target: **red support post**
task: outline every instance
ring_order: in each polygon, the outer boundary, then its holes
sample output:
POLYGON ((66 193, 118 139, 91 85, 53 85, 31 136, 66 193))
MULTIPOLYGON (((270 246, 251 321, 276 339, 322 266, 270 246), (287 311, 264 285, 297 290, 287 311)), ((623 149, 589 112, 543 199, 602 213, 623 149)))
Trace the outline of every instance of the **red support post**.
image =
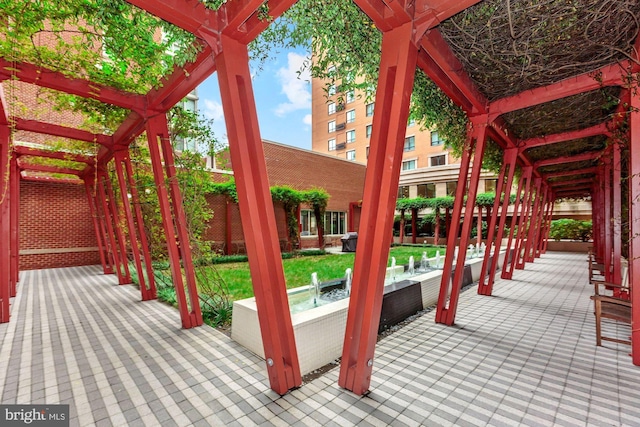
POLYGON ((4 124, 0 124, 0 323, 5 323, 9 321, 10 317, 10 311, 11 271, 10 266, 11 262, 10 258, 11 254, 10 221, 10 201, 11 195, 10 176, 10 130, 8 125, 4 124))
MULTIPOLYGON (((143 301, 155 298, 155 287, 151 285, 145 276, 145 272, 143 269, 140 251, 140 243, 137 232, 129 197, 133 198, 132 189, 128 185, 128 181, 125 177, 123 164, 128 158, 127 153, 123 151, 117 151, 114 156, 114 160, 117 178, 129 237, 129 241, 139 283, 141 293, 141 297, 143 301)), ((145 267, 150 268, 149 263, 145 259, 145 267)), ((141 218, 137 218, 139 224, 141 218)), ((153 274, 147 277, 153 278, 153 274)))
POLYGON ((614 142, 613 147, 613 154, 612 167, 613 171, 612 184, 612 201, 613 205, 612 209, 613 215, 613 271, 612 282, 615 284, 621 284, 622 279, 621 275, 622 239, 622 234, 621 217, 622 213, 621 186, 621 150, 619 142, 614 142))
POLYGON ((525 198, 519 219, 518 232, 515 244, 514 256, 512 259, 512 264, 511 268, 520 269, 524 269, 524 259, 525 237, 529 228, 530 211, 533 199, 534 188, 532 184, 532 177, 530 173, 525 188, 525 198))
POLYGON ((87 195, 89 211, 93 221, 95 235, 100 259, 104 274, 109 274, 106 258, 105 244, 103 242, 104 237, 100 231, 100 227, 97 215, 97 210, 95 204, 95 199, 93 196, 94 188, 93 177, 84 179, 86 196, 87 195))
POLYGON ((203 321, 197 291, 190 248, 190 244, 186 231, 184 212, 176 178, 172 148, 170 142, 166 115, 162 114, 149 119, 147 123, 147 135, 152 166, 156 188, 168 252, 174 286, 183 329, 202 325, 203 321), (180 261, 184 264, 186 287, 184 281, 180 261), (165 172, 166 179, 169 184, 169 192, 165 180, 165 172), (168 198, 171 193, 171 204, 168 198), (185 291, 185 287, 188 292, 188 297, 185 291), (163 161, 165 167, 163 171, 163 161))
POLYGON ((225 254, 230 256, 232 249, 232 207, 233 205, 231 200, 228 198, 226 199, 225 220, 225 254))
POLYGON ((417 60, 418 49, 413 40, 413 25, 410 21, 383 33, 379 77, 375 102, 378 107, 374 115, 369 158, 366 173, 359 237, 354 266, 354 273, 338 385, 359 395, 363 394, 369 389, 373 367, 374 352, 377 339, 383 296, 385 274, 392 237, 393 215, 398 192, 399 177, 410 102, 417 60))
POLYGON ((522 191, 523 189, 530 179, 532 172, 532 167, 528 166, 524 167, 519 181, 510 226, 506 250, 507 250, 506 256, 502 267, 501 278, 504 279, 511 279, 513 274, 513 269, 515 265, 514 261, 517 256, 516 249, 515 247, 513 253, 511 256, 511 262, 509 258, 511 251, 514 238, 514 231, 518 221, 519 211, 523 210, 522 191))
POLYGON ((123 283, 119 284, 131 284, 132 282, 128 261, 128 254, 126 246, 126 241, 121 226, 121 221, 112 184, 109 173, 105 171, 104 180, 109 208, 113 222, 113 227, 115 232, 116 242, 120 257, 123 283))
POLYGON ((107 229, 106 220, 107 222, 107 216, 105 211, 103 210, 104 206, 101 201, 100 194, 100 187, 98 183, 94 182, 93 201, 96 211, 96 218, 98 222, 100 235, 102 240, 107 270, 104 270, 104 274, 115 274, 115 259, 107 229))
POLYGON ((542 179, 537 176, 534 180, 535 198, 530 216, 529 217, 529 227, 523 255, 523 262, 534 262, 535 248, 534 244, 535 240, 535 235, 539 218, 539 210, 541 205, 542 193, 542 179))
POLYGON ((416 244, 417 240, 417 218, 418 214, 417 209, 411 209, 411 216, 412 236, 412 244, 416 244))
POLYGON ((479 246, 482 242, 482 222, 483 208, 482 206, 478 206, 478 212, 477 227, 477 231, 476 242, 479 246))
POLYGON ((241 220, 245 235, 246 246, 267 366, 267 372, 271 388, 277 393, 282 395, 292 388, 300 386, 302 381, 286 289, 274 210, 270 192, 263 147, 261 140, 249 66, 247 45, 222 34, 220 38, 221 53, 215 57, 219 73, 218 77, 228 134, 230 154, 236 181, 241 220))
POLYGON ((604 176, 603 181, 602 179, 604 210, 602 210, 603 220, 603 252, 604 250, 603 262, 605 270, 604 275, 606 281, 611 282, 612 280, 612 272, 611 268, 612 262, 612 248, 613 244, 612 225, 612 218, 615 213, 612 213, 612 190, 611 186, 612 180, 611 162, 612 160, 608 152, 603 158, 604 168, 603 166, 604 176))
POLYGON ((136 224, 146 271, 147 273, 147 285, 148 283, 147 299, 154 299, 158 296, 153 271, 151 254, 149 249, 150 247, 147 237, 140 202, 137 186, 134 177, 131 161, 130 153, 128 150, 123 157, 123 164, 125 167, 125 171, 131 196, 131 200, 133 204, 136 224))
POLYGON ((543 181, 541 189, 542 196, 539 207, 533 241, 532 254, 533 258, 540 258, 540 253, 542 234, 546 223, 545 222, 546 217, 545 215, 547 207, 549 192, 546 184, 543 181))
POLYGON ((631 333, 632 349, 631 353, 633 365, 640 366, 640 291, 638 287, 640 282, 640 237, 640 208, 639 204, 640 196, 640 98, 636 87, 631 96, 629 115, 630 140, 629 149, 629 182, 628 186, 629 208, 629 280, 631 291, 632 320, 631 333))
POLYGON ((19 280, 19 216, 20 194, 20 172, 17 161, 17 157, 13 155, 10 161, 10 184, 11 188, 10 192, 11 196, 10 204, 11 252, 11 269, 10 292, 10 297, 15 297, 17 293, 17 284, 19 280))
POLYGON ((106 235, 107 235, 114 268, 118 279, 118 283, 122 285, 126 283, 125 276, 124 278, 121 256, 118 250, 118 246, 116 242, 116 234, 113 223, 112 214, 107 201, 105 186, 105 180, 110 179, 103 173, 99 173, 97 177, 98 178, 97 187, 97 192, 104 217, 104 222, 106 226, 106 235))
POLYGON ((473 213, 482 166, 482 160, 486 144, 487 122, 487 116, 483 115, 470 119, 467 144, 463 153, 455 199, 452 226, 449 230, 448 240, 435 319, 436 323, 442 323, 450 326, 454 324, 459 294, 461 287, 468 242, 474 218, 473 213), (455 247, 462 214, 462 208, 465 192, 467 196, 465 211, 459 243, 455 269, 453 267, 455 247), (471 155, 471 151, 475 146, 474 157, 468 192, 466 191, 467 177, 471 155))
POLYGON ((488 229, 488 239, 486 243, 486 249, 480 276, 478 290, 478 294, 485 295, 491 295, 500 254, 500 252, 507 215, 513 178, 518 154, 517 148, 511 148, 504 151, 503 156, 503 163, 499 177, 496 192, 496 196, 488 229), (498 214, 500 215, 500 220, 497 229, 495 228, 498 214), (495 241, 495 249, 491 255, 491 246, 495 241), (496 230, 494 241, 494 230, 496 230), (485 285, 485 278, 487 281, 485 285))
POLYGON ((551 190, 549 190, 549 199, 546 216, 545 227, 542 240, 541 253, 546 253, 549 237, 551 223, 553 216, 553 210, 555 203, 555 199, 551 190))
POLYGON ((401 208, 400 213, 400 221, 399 228, 400 226, 399 235, 399 240, 400 244, 404 244, 405 230, 405 210, 401 208))

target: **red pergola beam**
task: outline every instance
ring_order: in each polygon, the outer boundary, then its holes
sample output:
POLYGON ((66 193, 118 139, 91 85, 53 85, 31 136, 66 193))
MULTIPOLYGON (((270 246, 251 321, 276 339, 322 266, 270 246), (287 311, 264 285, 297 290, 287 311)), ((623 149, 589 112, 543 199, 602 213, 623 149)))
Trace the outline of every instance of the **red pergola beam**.
POLYGON ((54 166, 33 164, 28 163, 18 160, 18 166, 20 170, 37 172, 52 173, 65 174, 79 176, 85 172, 83 170, 79 170, 54 166))
POLYGON ((212 28, 212 24, 216 27, 216 17, 214 11, 205 7, 201 1, 197 0, 126 0, 127 2, 193 34, 197 35, 202 28, 212 28))
POLYGON ((44 134, 67 138, 81 141, 97 143, 106 147, 111 147, 113 144, 113 138, 107 135, 90 133, 90 132, 78 129, 58 125, 35 120, 29 120, 18 118, 12 118, 16 130, 26 131, 35 133, 44 134))
POLYGON ((609 123, 606 122, 587 128, 579 130, 566 132, 544 136, 544 137, 533 138, 517 141, 518 148, 521 152, 531 148, 578 139, 601 135, 610 135, 611 133, 608 128, 609 123))
POLYGON ((28 156, 41 157, 85 163, 90 166, 94 166, 94 158, 83 155, 59 151, 55 152, 51 151, 19 145, 14 145, 13 150, 16 155, 21 156, 28 156))
POLYGON ((555 158, 547 159, 538 161, 534 163, 534 167, 537 168, 548 166, 557 165, 567 163, 579 162, 584 161, 595 160, 601 157, 603 153, 599 151, 595 152, 589 152, 580 154, 573 156, 563 156, 555 158))
POLYGON ((553 183, 547 180, 554 177, 563 177, 567 176, 587 174, 594 173, 598 171, 598 167, 588 167, 590 168, 579 169, 566 171, 562 171, 549 173, 543 175, 543 177, 549 184, 553 183))
POLYGON ((57 178, 39 175, 20 174, 23 181, 44 182, 50 183, 71 184, 82 184, 85 182, 79 179, 75 179, 57 178))
POLYGON ((68 77, 59 72, 30 64, 21 62, 11 62, 0 57, 0 78, 16 78, 20 81, 87 98, 95 99, 101 102, 121 107, 138 111, 146 111, 146 101, 144 96, 126 92, 92 82, 88 80, 68 77))
POLYGON ((583 178, 585 179, 581 179, 562 181, 554 181, 548 182, 548 186, 549 185, 555 189, 558 187, 569 185, 585 184, 586 183, 590 184, 593 183, 593 178, 583 178))
POLYGON ((630 65, 630 61, 626 60, 616 64, 611 64, 598 69, 545 86, 526 91, 491 102, 489 108, 492 116, 496 117, 502 114, 526 108, 578 94, 602 88, 603 87, 621 85, 623 82, 623 75, 630 65), (594 77, 598 74, 598 80, 594 77))
MULTIPOLYGON (((420 66, 425 65, 429 66, 430 62, 421 57, 426 54, 441 71, 444 76, 448 79, 448 82, 435 70, 431 67, 422 70, 449 95, 451 93, 456 96, 456 92, 462 95, 467 102, 471 106, 471 110, 465 110, 469 114, 481 114, 487 112, 487 103, 486 99, 477 88, 471 79, 464 71, 464 67, 453 53, 437 28, 433 29, 426 33, 421 40, 421 47, 425 53, 420 53, 418 65, 420 66), (457 91, 452 90, 453 87, 457 88, 457 91)), ((463 106, 460 102, 459 96, 452 98, 458 105, 463 106)))

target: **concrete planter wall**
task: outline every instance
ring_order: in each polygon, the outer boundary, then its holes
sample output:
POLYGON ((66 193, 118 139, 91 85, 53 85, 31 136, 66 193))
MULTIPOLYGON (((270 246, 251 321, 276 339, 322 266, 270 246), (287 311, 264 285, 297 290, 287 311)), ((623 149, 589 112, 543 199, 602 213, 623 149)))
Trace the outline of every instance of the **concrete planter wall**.
MULTIPOLYGON (((344 338, 349 298, 298 313, 291 314, 301 372, 304 375, 330 363, 341 356, 344 338)), ((386 286, 382 309, 381 328, 388 327, 424 308, 434 306, 437 302, 440 286, 442 271, 438 270, 414 276, 407 280, 386 286)), ((231 338, 261 358, 265 358, 256 308, 255 298, 234 301, 231 338)), ((463 286, 479 280, 482 263, 482 257, 466 261, 463 286)), ((309 287, 302 287, 287 291, 291 293, 309 293, 309 287)), ((504 252, 502 251, 498 265, 500 269, 504 260, 504 252)), ((396 266, 396 273, 403 271, 403 266, 396 266)))

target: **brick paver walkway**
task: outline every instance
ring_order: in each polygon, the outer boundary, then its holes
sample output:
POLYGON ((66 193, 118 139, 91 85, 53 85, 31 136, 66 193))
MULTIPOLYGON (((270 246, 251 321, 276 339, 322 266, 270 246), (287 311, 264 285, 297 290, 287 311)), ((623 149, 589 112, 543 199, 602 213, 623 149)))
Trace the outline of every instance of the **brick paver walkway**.
MULTIPOLYGON (((424 425, 552 425, 573 426, 596 425, 640 425, 640 367, 632 366, 627 346, 607 342, 601 349, 595 346, 593 315, 589 297, 593 290, 587 285, 586 254, 549 253, 515 274, 513 281, 497 281, 493 298, 478 296, 473 289, 461 294, 456 327, 435 324, 431 312, 378 343, 370 394, 361 398, 337 387, 337 369, 281 397, 269 390, 263 362, 209 326, 181 331, 177 310, 156 301, 140 302, 138 290, 131 286, 117 286, 114 277, 102 275, 97 266, 23 272, 10 323, 0 325, 0 402, 5 403, 70 403, 72 425, 147 425, 151 426, 224 425, 333 425, 337 426, 424 425)), ((621 327, 618 334, 630 334, 621 327)))

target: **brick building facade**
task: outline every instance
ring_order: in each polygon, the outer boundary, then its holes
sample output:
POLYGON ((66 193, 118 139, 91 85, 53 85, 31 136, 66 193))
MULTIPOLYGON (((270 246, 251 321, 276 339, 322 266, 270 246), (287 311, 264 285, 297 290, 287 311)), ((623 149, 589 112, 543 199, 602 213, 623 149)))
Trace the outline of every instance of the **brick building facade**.
MULTIPOLYGON (((79 185, 22 181, 21 185, 20 216, 20 270, 94 264, 99 263, 95 234, 84 187, 79 185)), ((333 157, 272 142, 264 141, 264 148, 269 178, 271 186, 286 185, 299 190, 307 190, 315 187, 322 188, 330 194, 327 211, 339 213, 345 218, 345 229, 356 230, 359 222, 359 208, 353 206, 361 200, 366 166, 333 157)), ((208 195, 208 200, 215 214, 204 236, 205 240, 210 240, 214 246, 225 241, 225 236, 230 223, 232 246, 230 252, 244 252, 244 237, 237 204, 220 195, 208 195)), ((284 209, 276 204, 275 209, 279 237, 285 250, 291 249, 284 245, 287 235, 284 209)), ((301 248, 318 247, 318 237, 310 233, 301 238, 301 248)), ((227 171, 211 171, 216 182, 226 181, 233 173, 227 171)), ((327 234, 325 241, 337 244, 342 233, 327 234)), ((302 206, 302 213, 308 207, 302 206)))

